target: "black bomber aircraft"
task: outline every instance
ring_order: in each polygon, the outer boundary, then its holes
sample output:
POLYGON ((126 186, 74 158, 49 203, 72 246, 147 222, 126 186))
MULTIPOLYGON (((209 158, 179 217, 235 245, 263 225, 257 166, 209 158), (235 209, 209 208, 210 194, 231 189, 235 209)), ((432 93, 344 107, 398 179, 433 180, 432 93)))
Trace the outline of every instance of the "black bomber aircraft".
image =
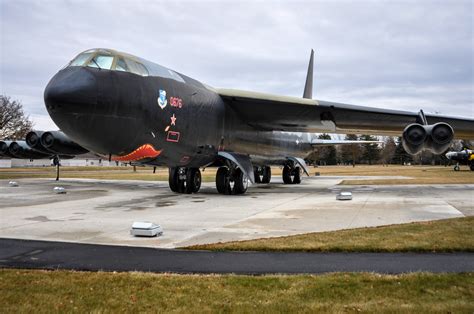
POLYGON ((26 157, 30 153, 50 158, 69 157, 89 151, 110 160, 152 166, 165 166, 169 168, 169 185, 172 191, 180 193, 196 193, 201 187, 201 168, 217 167, 216 186, 220 194, 241 194, 246 192, 249 180, 253 183, 269 183, 271 178, 270 165, 283 165, 283 183, 288 184, 300 184, 302 172, 310 175, 304 160, 317 146, 353 144, 353 141, 318 140, 314 133, 345 133, 402 136, 404 148, 413 155, 427 148, 438 155, 445 152, 454 138, 474 139, 474 119, 460 118, 403 111, 372 108, 312 99, 314 52, 311 52, 303 98, 276 95, 228 89, 217 89, 170 69, 135 56, 109 49, 92 49, 81 53, 52 78, 45 89, 44 98, 47 110, 61 131, 43 132, 34 131, 27 135, 26 143, 0 143, 0 154, 13 156, 16 151, 26 157))

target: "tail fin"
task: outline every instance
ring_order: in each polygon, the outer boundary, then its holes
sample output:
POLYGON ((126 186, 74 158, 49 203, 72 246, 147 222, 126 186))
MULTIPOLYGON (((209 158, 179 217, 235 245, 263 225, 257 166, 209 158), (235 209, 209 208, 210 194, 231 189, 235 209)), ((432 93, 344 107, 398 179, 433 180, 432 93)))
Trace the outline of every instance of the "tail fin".
POLYGON ((303 98, 310 99, 312 99, 313 83, 313 69, 314 51, 315 50, 311 49, 310 60, 309 62, 307 74, 305 86, 303 96, 303 98))

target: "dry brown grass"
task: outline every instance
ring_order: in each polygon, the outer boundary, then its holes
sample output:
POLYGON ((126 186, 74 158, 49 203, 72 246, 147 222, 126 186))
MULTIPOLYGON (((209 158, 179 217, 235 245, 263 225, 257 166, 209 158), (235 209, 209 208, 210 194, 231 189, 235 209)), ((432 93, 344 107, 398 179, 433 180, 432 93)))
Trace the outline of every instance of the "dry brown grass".
POLYGON ((341 273, 314 276, 310 275, 284 276, 182 275, 134 273, 97 273, 62 271, 50 271, 3 269, 0 273, 0 302, 3 313, 31 313, 106 312, 110 313, 125 312, 182 312, 201 313, 222 312, 265 313, 312 312, 372 312, 411 313, 419 312, 470 313, 474 312, 474 274, 437 274, 419 273, 399 275, 384 275, 361 273, 341 273))
MULTIPOLYGON (((312 177, 317 171, 323 176, 403 176, 410 177, 410 179, 352 180, 344 180, 341 184, 349 185, 396 184, 474 184, 474 172, 469 170, 465 166, 462 171, 454 172, 452 167, 436 166, 388 166, 386 167, 378 165, 370 166, 362 165, 358 165, 354 168, 351 166, 327 166, 315 168, 310 168, 312 177)), ((154 175, 152 167, 137 167, 135 173, 130 165, 126 167, 61 167, 61 178, 84 178, 110 180, 133 180, 164 181, 168 180, 168 172, 167 168, 159 167, 154 175)), ((55 178, 56 172, 55 167, 40 167, 36 168, 6 168, 0 169, 0 179, 37 178, 55 178)), ((203 182, 214 182, 215 178, 216 168, 207 168, 202 174, 203 182)), ((281 168, 277 167, 272 167, 272 175, 276 177, 281 175, 281 168)))
POLYGON ((202 250, 213 250, 220 251, 224 250, 241 251, 289 251, 332 252, 404 252, 408 251, 417 252, 448 252, 461 251, 474 252, 474 217, 464 217, 451 219, 377 227, 352 229, 336 231, 303 234, 299 235, 230 242, 191 246, 185 249, 202 250))
POLYGON ((410 179, 391 179, 345 180, 340 183, 344 185, 374 185, 407 184, 474 184, 474 171, 470 171, 467 167, 462 167, 461 171, 454 171, 452 167, 436 166, 406 166, 392 165, 386 166, 376 165, 372 166, 362 165, 357 165, 356 167, 348 166, 328 166, 313 168, 311 172, 320 172, 321 175, 334 176, 403 176, 410 177, 410 179))

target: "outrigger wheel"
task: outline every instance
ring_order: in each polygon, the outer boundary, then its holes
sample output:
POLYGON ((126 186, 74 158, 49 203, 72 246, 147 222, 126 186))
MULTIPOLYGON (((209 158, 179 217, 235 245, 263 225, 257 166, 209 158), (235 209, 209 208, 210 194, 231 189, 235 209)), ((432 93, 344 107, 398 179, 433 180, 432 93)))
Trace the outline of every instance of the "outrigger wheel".
POLYGON ((216 176, 216 186, 219 193, 228 195, 232 194, 236 195, 240 194, 244 194, 247 190, 248 186, 248 179, 241 169, 237 168, 229 168, 223 166, 218 169, 216 176))
POLYGON ((283 169, 282 175, 284 184, 300 184, 301 182, 301 171, 300 167, 292 167, 289 165, 285 165, 283 169))
POLYGON ((201 174, 199 168, 190 168, 178 167, 169 168, 169 184, 170 188, 173 192, 189 194, 198 192, 201 186, 201 174))

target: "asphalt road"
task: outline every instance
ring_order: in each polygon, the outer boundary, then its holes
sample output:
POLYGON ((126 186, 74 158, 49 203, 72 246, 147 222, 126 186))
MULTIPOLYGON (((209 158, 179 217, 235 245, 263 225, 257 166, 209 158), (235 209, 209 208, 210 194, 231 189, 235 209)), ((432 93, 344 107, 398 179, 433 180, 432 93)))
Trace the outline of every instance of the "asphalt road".
POLYGON ((0 267, 10 268, 57 269, 97 271, 133 271, 187 273, 224 273, 247 274, 263 274, 284 273, 288 274, 307 273, 343 272, 372 272, 393 274, 422 271, 427 272, 474 272, 474 253, 319 253, 244 252, 224 252, 194 251, 86 244, 9 239, 0 239, 0 267))

